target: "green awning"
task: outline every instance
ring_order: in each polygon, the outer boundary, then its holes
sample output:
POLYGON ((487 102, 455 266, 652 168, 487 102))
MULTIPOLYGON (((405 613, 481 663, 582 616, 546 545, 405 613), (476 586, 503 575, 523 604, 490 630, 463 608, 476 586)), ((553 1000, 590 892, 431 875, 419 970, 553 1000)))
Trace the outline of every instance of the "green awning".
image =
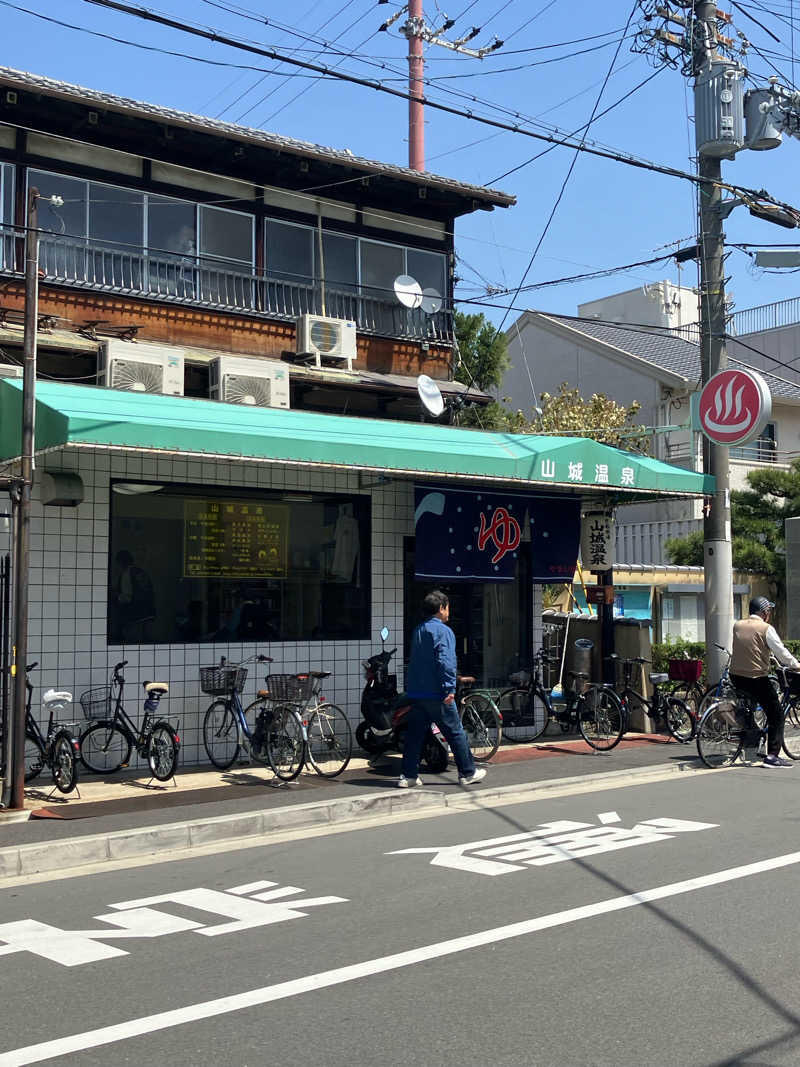
MULTIPOLYGON (((162 396, 43 381, 37 382, 36 451, 43 452, 59 448, 111 448, 151 453, 294 464, 412 476, 445 477, 577 491, 614 491, 615 497, 663 494, 698 496, 713 492, 713 478, 581 438, 496 433, 436 425, 321 414, 306 411, 257 408, 192 398, 162 396)), ((0 380, 0 459, 9 460, 20 456, 21 379, 0 380)))

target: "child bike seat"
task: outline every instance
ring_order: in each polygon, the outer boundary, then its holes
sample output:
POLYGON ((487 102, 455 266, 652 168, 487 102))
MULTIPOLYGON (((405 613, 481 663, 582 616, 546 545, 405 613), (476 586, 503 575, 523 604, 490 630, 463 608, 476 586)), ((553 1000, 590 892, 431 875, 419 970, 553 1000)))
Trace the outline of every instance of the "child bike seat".
POLYGON ((42 699, 44 704, 48 704, 52 702, 67 703, 72 703, 72 693, 67 691, 56 691, 52 689, 48 689, 43 695, 42 699))
POLYGON ((143 687, 148 694, 158 692, 163 694, 169 692, 169 687, 167 683, 154 681, 150 682, 145 680, 143 687))

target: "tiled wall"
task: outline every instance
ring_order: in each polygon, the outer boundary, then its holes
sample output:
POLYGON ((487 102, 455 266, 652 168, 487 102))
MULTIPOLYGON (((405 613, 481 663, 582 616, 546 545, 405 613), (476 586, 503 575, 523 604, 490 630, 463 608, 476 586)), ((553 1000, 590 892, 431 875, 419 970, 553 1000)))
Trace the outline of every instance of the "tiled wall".
MULTIPOLYGON (((413 534, 413 483, 367 477, 369 488, 361 488, 358 473, 335 473, 251 463, 160 458, 89 450, 51 454, 39 461, 39 470, 68 470, 78 472, 85 486, 85 501, 75 508, 43 507, 35 488, 31 524, 29 661, 40 660, 35 677, 34 708, 43 691, 51 686, 71 690, 76 698, 89 687, 106 684, 113 663, 126 658, 126 704, 136 722, 141 714, 140 683, 146 679, 168 680, 171 692, 160 707, 167 717, 180 719, 183 763, 207 763, 201 735, 202 716, 211 699, 200 692, 198 667, 218 663, 221 656, 236 662, 258 651, 274 657, 274 671, 292 672, 311 667, 332 671, 323 691, 346 710, 354 726, 358 721, 363 674, 360 661, 380 648, 379 629, 386 624, 400 645, 403 631, 403 537, 413 534), (107 646, 107 595, 109 535, 109 484, 112 477, 251 488, 363 493, 372 497, 372 599, 371 640, 244 644, 146 645, 107 646)), ((251 667, 243 699, 247 704, 263 681, 265 670, 251 667)), ((541 641, 540 587, 535 587, 534 648, 541 641)), ((398 683, 402 685, 402 660, 398 654, 398 683)))

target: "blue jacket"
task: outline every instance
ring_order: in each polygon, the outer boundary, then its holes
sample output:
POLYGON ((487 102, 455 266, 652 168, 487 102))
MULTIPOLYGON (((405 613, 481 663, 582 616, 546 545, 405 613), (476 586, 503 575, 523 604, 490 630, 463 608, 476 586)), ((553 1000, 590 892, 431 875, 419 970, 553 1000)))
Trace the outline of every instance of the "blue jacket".
POLYGON ((411 641, 410 660, 406 678, 406 691, 410 697, 417 699, 442 700, 450 693, 455 693, 457 669, 454 632, 437 617, 432 617, 415 628, 411 641))

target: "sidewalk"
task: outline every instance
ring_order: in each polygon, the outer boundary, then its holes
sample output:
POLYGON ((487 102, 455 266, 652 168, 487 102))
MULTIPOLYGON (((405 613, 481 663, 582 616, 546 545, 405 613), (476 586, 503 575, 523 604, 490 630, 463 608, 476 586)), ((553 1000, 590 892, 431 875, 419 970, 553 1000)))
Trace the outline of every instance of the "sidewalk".
POLYGON ((694 745, 679 745, 659 735, 632 735, 607 754, 592 751, 582 740, 555 735, 530 746, 502 746, 490 765, 486 779, 476 789, 461 788, 453 765, 442 775, 423 775, 424 788, 401 791, 394 785, 400 769, 399 755, 389 754, 373 766, 365 758, 354 758, 342 776, 331 780, 304 771, 296 783, 276 787, 270 770, 253 765, 235 766, 223 772, 203 767, 185 769, 171 783, 150 782, 138 772, 122 772, 109 777, 83 774, 79 781, 80 796, 52 793, 46 778, 25 791, 28 817, 0 812, 0 878, 174 849, 198 847, 216 840, 234 840, 383 813, 394 814, 423 807, 461 806, 471 798, 499 803, 510 794, 557 786, 561 781, 588 778, 627 779, 656 772, 675 773, 701 768, 694 745))

